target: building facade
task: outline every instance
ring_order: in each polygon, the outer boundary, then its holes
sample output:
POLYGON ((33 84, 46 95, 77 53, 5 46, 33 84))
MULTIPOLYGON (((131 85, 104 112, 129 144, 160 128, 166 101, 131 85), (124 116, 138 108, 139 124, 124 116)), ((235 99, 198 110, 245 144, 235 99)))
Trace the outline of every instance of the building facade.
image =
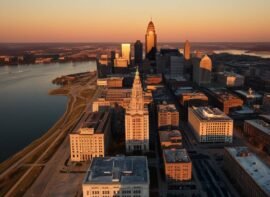
POLYGON ((141 65, 143 60, 143 45, 140 40, 137 40, 134 45, 134 63, 138 65, 141 65))
POLYGON ((122 156, 115 157, 94 158, 86 175, 83 182, 82 187, 83 193, 83 197, 149 197, 149 190, 150 180, 148 166, 147 158, 142 156, 132 156, 128 157, 122 156))
POLYGON ((184 56, 185 60, 190 60, 191 55, 190 52, 190 44, 188 40, 187 39, 184 45, 184 56))
POLYGON ((69 135, 70 139, 70 155, 71 161, 84 161, 89 160, 95 157, 104 157, 108 151, 110 137, 111 135, 111 117, 110 112, 107 111, 103 112, 94 112, 88 113, 84 116, 79 124, 81 126, 77 130, 69 135))
POLYGON ((160 104, 157 106, 158 120, 158 126, 159 128, 166 127, 171 128, 175 128, 179 127, 179 113, 174 104, 160 104))
POLYGON ((224 162, 224 168, 227 173, 231 179, 235 182, 237 187, 240 189, 242 196, 249 197, 270 197, 270 189, 269 185, 270 181, 270 168, 265 164, 255 155, 248 150, 247 147, 225 147, 224 162))
POLYGON ((193 130, 198 141, 202 143, 232 143, 233 139, 233 120, 217 108, 203 107, 190 107, 188 110, 188 121, 193 130))
POLYGON ((182 181, 190 181, 192 178, 192 163, 186 150, 187 149, 164 149, 163 152, 163 159, 165 172, 166 178, 168 184, 176 184, 181 182, 182 181))
POLYGON ((148 25, 145 37, 145 53, 146 55, 153 49, 151 48, 156 48, 157 46, 157 37, 154 25, 152 21, 150 21, 148 25))
POLYGON ((197 83, 197 84, 201 86, 202 85, 207 85, 211 83, 212 63, 212 61, 209 56, 205 55, 200 61, 198 58, 195 58, 193 61, 193 81, 197 83))
POLYGON ((126 151, 129 152, 137 151, 141 151, 145 152, 149 150, 149 115, 147 106, 144 104, 144 100, 143 91, 141 83, 138 69, 137 69, 134 80, 132 89, 130 102, 129 106, 126 111, 125 118, 125 137, 126 151))
POLYGON ((121 44, 121 46, 122 58, 127 60, 128 62, 128 64, 130 64, 131 56, 131 45, 128 43, 123 43, 125 44, 121 44))
POLYGON ((166 149, 177 148, 181 148, 182 146, 182 135, 180 131, 178 130, 162 130, 160 131, 159 132, 159 139, 161 148, 166 149))

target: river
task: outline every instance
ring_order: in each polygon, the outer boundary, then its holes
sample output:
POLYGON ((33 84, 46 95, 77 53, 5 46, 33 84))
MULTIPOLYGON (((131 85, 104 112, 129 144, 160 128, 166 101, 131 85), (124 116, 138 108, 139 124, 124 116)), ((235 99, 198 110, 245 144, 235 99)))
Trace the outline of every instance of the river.
POLYGON ((76 73, 96 70, 96 61, 91 61, 89 62, 65 63, 40 64, 34 65, 4 66, 0 67, 0 162, 1 162, 20 150, 42 135, 59 119, 66 109, 67 99, 65 96, 52 96, 48 95, 48 90, 57 87, 50 82, 54 79, 59 76, 76 73))

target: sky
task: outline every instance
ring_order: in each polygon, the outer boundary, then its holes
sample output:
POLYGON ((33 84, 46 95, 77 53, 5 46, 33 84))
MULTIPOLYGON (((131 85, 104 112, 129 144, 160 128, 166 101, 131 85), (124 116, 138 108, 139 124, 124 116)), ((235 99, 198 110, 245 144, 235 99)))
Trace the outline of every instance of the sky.
POLYGON ((148 23, 151 18, 154 22, 159 42, 181 42, 187 39, 193 42, 270 42, 270 0, 0 0, 0 42, 133 42, 138 39, 143 41, 148 23))

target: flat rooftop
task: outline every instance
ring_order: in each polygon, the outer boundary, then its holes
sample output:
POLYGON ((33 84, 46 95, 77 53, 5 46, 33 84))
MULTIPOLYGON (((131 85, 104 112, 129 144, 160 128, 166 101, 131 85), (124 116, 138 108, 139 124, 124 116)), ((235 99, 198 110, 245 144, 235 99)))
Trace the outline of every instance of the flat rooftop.
POLYGON ((247 147, 229 147, 231 148, 226 148, 227 150, 230 154, 237 162, 256 183, 263 191, 270 196, 270 168, 265 164, 254 154, 248 151, 247 147))
POLYGON ((224 102, 225 101, 235 99, 242 100, 239 97, 234 94, 233 94, 227 90, 223 88, 209 88, 210 91, 216 96, 217 96, 218 99, 224 102))
POLYGON ((161 143, 162 142, 171 141, 171 139, 176 138, 180 138, 181 140, 182 136, 182 135, 180 131, 178 130, 173 130, 169 131, 159 131, 159 135, 161 143))
POLYGON ((191 161, 188 154, 186 149, 164 149, 163 152, 163 154, 165 158, 166 163, 182 163, 191 162, 191 161))
POLYGON ((178 112, 174 104, 159 104, 158 107, 158 112, 178 112))
POLYGON ((192 109, 198 118, 199 117, 201 120, 214 121, 223 121, 221 120, 228 121, 232 121, 232 119, 219 109, 217 108, 212 108, 205 106, 203 107, 191 107, 191 111, 192 109))
POLYGON ((268 135, 270 135, 270 124, 264 121, 259 119, 254 119, 256 120, 245 120, 245 122, 246 122, 258 129, 268 135))
POLYGON ((104 112, 94 112, 86 113, 78 125, 78 129, 76 129, 74 133, 80 133, 80 128, 92 128, 94 131, 94 133, 104 133, 104 129, 108 123, 110 114, 109 110, 104 112))
POLYGON ((149 184, 149 176, 147 158, 144 156, 117 156, 115 157, 98 157, 93 159, 89 169, 85 177, 83 184, 111 184, 115 183, 126 184, 149 184))
POLYGON ((262 95, 259 94, 253 91, 245 90, 235 90, 235 92, 247 98, 262 98, 262 95))

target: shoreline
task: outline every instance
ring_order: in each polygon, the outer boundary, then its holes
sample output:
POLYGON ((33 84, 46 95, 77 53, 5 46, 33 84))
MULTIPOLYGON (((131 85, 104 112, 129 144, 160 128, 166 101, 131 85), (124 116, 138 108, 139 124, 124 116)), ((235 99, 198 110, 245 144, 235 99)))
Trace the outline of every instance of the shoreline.
MULTIPOLYGON (((68 100, 67 102, 65 111, 61 117, 53 124, 51 128, 40 137, 32 142, 24 148, 13 155, 4 161, 0 163, 0 196, 5 195, 9 196, 11 194, 18 192, 18 194, 24 193, 31 185, 42 171, 46 164, 55 153, 59 147, 69 134, 76 124, 78 119, 83 113, 87 105, 86 99, 81 98, 80 93, 87 90, 83 89, 79 92, 79 96, 73 92, 73 85, 79 85, 75 82, 70 86, 62 86, 58 88, 49 90, 47 94, 54 96, 66 96, 68 100), (32 173, 33 170, 35 176, 27 176, 32 173)), ((91 74, 96 76, 94 72, 88 72, 90 73, 88 77, 91 82, 90 77, 95 78, 91 74)), ((96 91, 92 90, 92 97, 96 91)))

